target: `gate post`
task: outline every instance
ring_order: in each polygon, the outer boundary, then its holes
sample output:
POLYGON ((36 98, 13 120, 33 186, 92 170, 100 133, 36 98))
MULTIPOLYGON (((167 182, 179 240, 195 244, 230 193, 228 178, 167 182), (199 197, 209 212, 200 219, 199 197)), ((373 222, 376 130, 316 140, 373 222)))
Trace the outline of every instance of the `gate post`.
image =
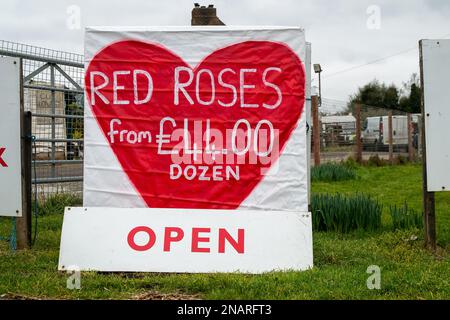
POLYGON ((356 127, 355 138, 356 142, 355 149, 355 157, 357 162, 361 164, 363 159, 362 158, 362 150, 361 129, 361 105, 356 103, 355 108, 356 127))
POLYGON ((394 164, 393 149, 393 115, 392 111, 389 111, 388 116, 388 134, 389 152, 389 161, 391 165, 394 164))
POLYGON ((420 76, 421 82, 421 136, 422 162, 422 183, 424 218, 423 216, 424 225, 425 241, 426 247, 434 251, 435 251, 437 247, 436 226, 435 197, 435 193, 428 191, 427 159, 426 142, 426 128, 425 124, 426 122, 425 101, 423 62, 422 45, 422 40, 419 44, 420 50, 420 68, 421 72, 420 76))
POLYGON ((409 112, 407 116, 408 136, 408 159, 411 163, 414 159, 414 154, 413 137, 413 133, 412 116, 409 112))
MULTIPOLYGON (((17 250, 29 249, 31 247, 32 235, 32 216, 31 212, 32 184, 32 147, 31 143, 32 139, 32 117, 31 112, 24 112, 24 101, 23 76, 21 76, 20 92, 21 100, 20 104, 21 114, 21 152, 22 160, 21 158, 22 192, 22 217, 16 219, 16 223, 17 250)), ((21 75, 23 75, 23 71, 22 60, 21 61, 21 75)))
POLYGON ((320 133, 321 131, 319 117, 319 112, 318 108, 319 104, 319 100, 318 96, 312 96, 311 99, 312 110, 313 132, 312 130, 313 138, 313 144, 314 160, 314 164, 315 166, 319 166, 321 162, 320 155, 320 133))

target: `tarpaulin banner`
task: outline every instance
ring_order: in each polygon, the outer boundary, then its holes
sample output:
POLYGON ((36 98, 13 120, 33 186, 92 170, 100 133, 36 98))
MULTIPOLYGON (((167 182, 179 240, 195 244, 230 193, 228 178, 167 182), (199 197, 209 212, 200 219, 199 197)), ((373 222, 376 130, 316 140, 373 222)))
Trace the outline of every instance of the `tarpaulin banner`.
POLYGON ((298 28, 274 28, 191 27, 183 28, 91 28, 86 31, 85 120, 84 207, 166 208, 274 210, 308 212, 307 161, 305 107, 306 74, 305 65, 306 45, 304 31, 298 28))

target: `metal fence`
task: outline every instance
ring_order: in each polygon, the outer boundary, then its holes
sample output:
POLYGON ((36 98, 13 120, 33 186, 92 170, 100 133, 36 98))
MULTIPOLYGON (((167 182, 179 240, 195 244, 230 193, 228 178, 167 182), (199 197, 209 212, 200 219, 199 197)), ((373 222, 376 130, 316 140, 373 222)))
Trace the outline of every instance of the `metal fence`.
POLYGON ((409 160, 416 160, 420 158, 421 152, 420 140, 421 114, 410 114, 398 110, 362 105, 352 105, 344 110, 334 113, 322 113, 319 118, 320 136, 320 162, 336 162, 348 159, 350 157, 356 158, 360 149, 361 161, 389 161, 394 163, 409 160))
POLYGON ((49 195, 62 192, 78 194, 82 194, 83 158, 83 139, 84 135, 83 120, 84 100, 83 95, 84 57, 77 54, 59 51, 0 40, 0 55, 21 58, 23 69, 24 109, 32 112, 32 133, 35 138, 33 145, 33 158, 35 166, 35 174, 33 174, 33 183, 37 186, 38 198, 44 198, 49 195))

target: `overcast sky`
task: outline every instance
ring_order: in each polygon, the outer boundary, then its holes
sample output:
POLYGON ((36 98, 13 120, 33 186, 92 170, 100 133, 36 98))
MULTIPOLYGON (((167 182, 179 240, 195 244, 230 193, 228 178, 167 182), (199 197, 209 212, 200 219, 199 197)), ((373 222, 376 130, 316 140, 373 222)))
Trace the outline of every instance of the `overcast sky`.
POLYGON ((313 63, 321 63, 324 70, 323 77, 323 97, 330 99, 346 100, 358 87, 375 78, 385 82, 400 84, 409 79, 411 74, 418 71, 418 40, 424 38, 450 38, 450 0, 301 0, 217 0, 201 1, 173 0, 85 0, 79 1, 55 0, 2 0, 0 14, 0 39, 7 40, 79 53, 83 53, 83 30, 85 26, 106 25, 189 25, 191 12, 194 1, 204 5, 213 4, 217 7, 219 16, 227 25, 277 25, 300 26, 306 29, 307 40, 313 44, 313 63), (81 28, 70 29, 67 24, 71 15, 67 12, 71 5, 77 5, 81 11, 81 28), (386 57, 390 58, 359 68, 355 67, 386 57), (378 19, 377 7, 380 14, 378 19))

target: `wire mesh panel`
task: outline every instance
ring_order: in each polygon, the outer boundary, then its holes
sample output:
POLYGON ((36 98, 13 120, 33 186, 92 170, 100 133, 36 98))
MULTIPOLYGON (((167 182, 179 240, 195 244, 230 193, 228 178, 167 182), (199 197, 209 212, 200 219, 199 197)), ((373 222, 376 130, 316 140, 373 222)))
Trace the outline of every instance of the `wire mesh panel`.
POLYGON ((347 151, 351 151, 354 144, 356 129, 356 121, 355 117, 351 114, 347 115, 323 116, 321 118, 321 132, 322 130, 321 138, 324 152, 331 151, 340 151, 338 150, 347 151))
POLYGON ((23 71, 24 103, 25 111, 32 111, 32 133, 35 139, 33 145, 34 174, 33 183, 37 185, 39 199, 45 198, 55 193, 68 192, 82 195, 83 159, 83 139, 84 135, 83 118, 84 99, 83 94, 83 82, 84 72, 82 55, 21 44, 0 40, 0 55, 14 56, 22 58, 23 71))
POLYGON ((385 158, 391 156, 398 158, 401 157, 408 158, 411 151, 417 154, 417 150, 419 146, 419 127, 420 115, 414 114, 409 114, 405 112, 397 110, 373 107, 371 106, 361 105, 361 114, 360 118, 361 124, 361 137, 363 154, 374 154, 385 158), (414 150, 408 150, 412 147, 414 150))
POLYGON ((421 116, 417 114, 411 114, 397 110, 364 105, 353 104, 332 113, 331 108, 321 110, 320 123, 320 142, 321 158, 323 162, 334 162, 344 160, 350 157, 357 157, 358 146, 361 150, 361 161, 389 161, 393 163, 409 159, 413 160, 420 156, 420 130, 421 116), (359 126, 360 132, 356 131, 359 126))
POLYGON ((344 114, 322 114, 320 118, 320 142, 321 158, 322 162, 338 162, 342 160, 345 160, 353 155, 355 149, 356 129, 356 119, 352 113, 344 114))

